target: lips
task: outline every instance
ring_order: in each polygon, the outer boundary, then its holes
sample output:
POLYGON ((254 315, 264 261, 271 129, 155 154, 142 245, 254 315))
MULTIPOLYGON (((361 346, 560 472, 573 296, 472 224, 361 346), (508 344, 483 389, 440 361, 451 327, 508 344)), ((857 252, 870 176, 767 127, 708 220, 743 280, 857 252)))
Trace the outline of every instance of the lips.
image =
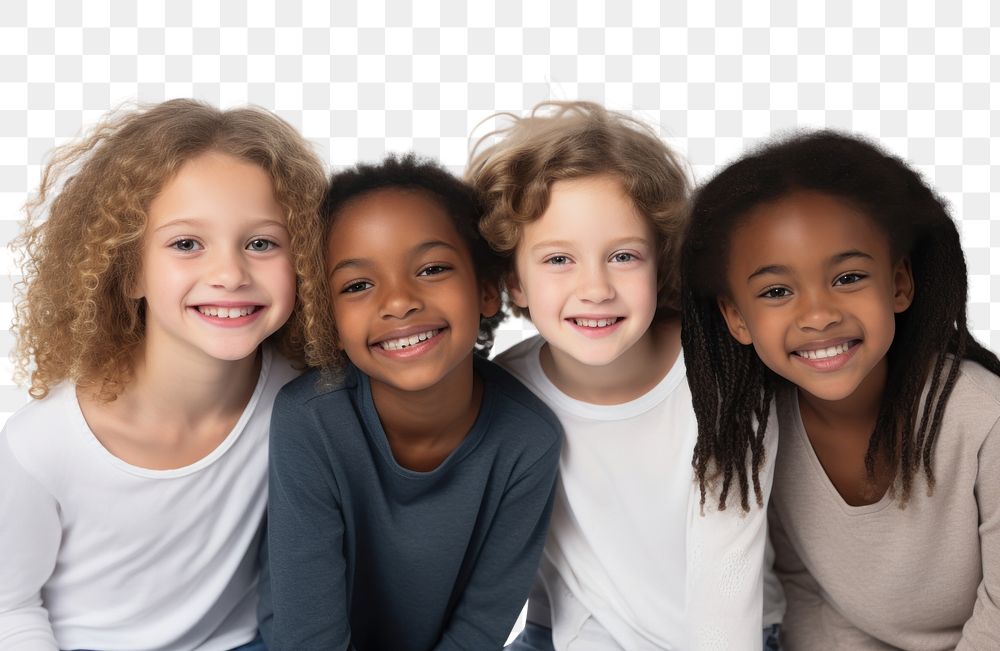
POLYGON ((231 307, 227 306, 205 305, 200 305, 195 307, 200 313, 206 316, 224 319, 233 319, 247 316, 257 311, 262 306, 257 305, 235 306, 231 307))
POLYGON ((376 345, 386 351, 398 350, 402 350, 437 336, 441 331, 441 329, 431 329, 417 334, 379 341, 376 345))
POLYGON ((601 318, 573 318, 571 319, 577 326, 591 328, 601 328, 613 325, 618 321, 620 317, 603 317, 601 318))
POLYGON ((396 329, 370 339, 368 344, 371 349, 389 353, 398 353, 415 352, 426 348, 437 342, 438 338, 448 327, 445 323, 441 322, 436 323, 432 322, 396 329))
POLYGON ((808 360, 814 361, 827 359, 839 356, 847 352, 861 342, 858 338, 842 341, 825 347, 794 350, 793 354, 808 360))

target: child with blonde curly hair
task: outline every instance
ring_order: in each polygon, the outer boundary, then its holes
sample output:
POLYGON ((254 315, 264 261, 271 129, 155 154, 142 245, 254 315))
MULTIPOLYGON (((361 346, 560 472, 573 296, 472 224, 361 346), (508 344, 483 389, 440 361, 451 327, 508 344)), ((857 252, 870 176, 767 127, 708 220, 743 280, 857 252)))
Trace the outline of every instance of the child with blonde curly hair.
POLYGON ((27 205, 28 225, 18 243, 26 254, 22 293, 16 307, 17 359, 34 401, 9 418, 0 439, 0 647, 7 649, 260 649, 255 615, 258 549, 266 500, 267 436, 272 403, 279 388, 297 374, 291 363, 306 361, 301 330, 314 316, 296 295, 307 291, 318 262, 303 254, 307 240, 318 237, 317 208, 325 186, 324 168, 305 140, 289 124, 258 108, 221 111, 192 100, 173 100, 150 107, 110 114, 89 136, 58 151, 44 171, 38 196, 27 205))
POLYGON ((764 508, 770 478, 763 472, 755 504, 723 512, 705 499, 695 479, 691 462, 698 431, 681 353, 679 243, 687 219, 689 186, 680 160, 647 125, 589 102, 555 102, 539 105, 527 116, 479 141, 466 173, 487 206, 480 228, 489 243, 507 259, 506 287, 515 312, 529 318, 540 334, 503 353, 497 361, 532 389, 558 414, 565 431, 558 489, 540 570, 528 603, 528 625, 513 647, 522 651, 577 649, 759 649, 761 644, 762 580, 766 525, 764 508))

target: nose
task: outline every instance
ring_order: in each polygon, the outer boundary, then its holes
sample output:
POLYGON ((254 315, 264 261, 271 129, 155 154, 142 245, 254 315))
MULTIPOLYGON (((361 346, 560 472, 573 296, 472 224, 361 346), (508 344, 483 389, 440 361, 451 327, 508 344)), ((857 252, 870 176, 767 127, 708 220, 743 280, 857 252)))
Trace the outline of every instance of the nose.
POLYGON ((383 283, 382 287, 379 314, 383 319, 403 319, 423 309, 423 303, 419 296, 410 283, 402 279, 383 283))
POLYGON ((581 270, 577 286, 577 297, 584 301, 598 303, 612 300, 615 296, 615 291, 609 277, 609 272, 603 264, 589 265, 581 270))
POLYGON ((250 284, 251 280, 247 262, 242 250, 219 252, 213 257, 210 279, 211 285, 231 291, 250 284))
POLYGON ((799 302, 800 308, 797 318, 799 327, 803 329, 821 331, 840 322, 842 318, 842 314, 834 298, 825 292, 811 291, 800 292, 800 298, 799 302))

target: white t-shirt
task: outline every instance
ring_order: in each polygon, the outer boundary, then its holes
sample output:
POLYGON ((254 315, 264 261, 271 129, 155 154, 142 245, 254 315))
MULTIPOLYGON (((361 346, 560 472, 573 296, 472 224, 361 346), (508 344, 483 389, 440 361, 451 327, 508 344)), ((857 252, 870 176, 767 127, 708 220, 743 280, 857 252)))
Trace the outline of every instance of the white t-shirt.
POLYGON ((208 651, 230 649, 256 637, 257 552, 266 499, 267 436, 273 399, 280 387, 298 374, 285 359, 265 347, 258 382, 244 412, 225 440, 207 456, 186 467, 168 470, 151 470, 130 465, 108 452, 93 435, 84 419, 72 383, 59 384, 45 399, 28 404, 10 418, 0 436, 0 648, 6 651, 66 649, 138 650, 197 649, 208 651))
MULTIPOLYGON (((656 387, 633 401, 616 405, 597 405, 575 400, 558 389, 545 375, 538 358, 544 339, 535 336, 500 355, 496 360, 541 397, 560 418, 565 434, 552 522, 538 578, 529 603, 529 619, 552 628, 555 649, 568 649, 578 636, 592 637, 597 626, 620 648, 635 651, 659 649, 759 649, 761 644, 762 572, 766 534, 766 510, 756 507, 744 515, 736 502, 720 513, 709 494, 703 516, 691 461, 698 430, 682 356, 656 387)), ((768 428, 766 465, 760 476, 765 497, 770 487, 777 438, 774 426, 768 428)))

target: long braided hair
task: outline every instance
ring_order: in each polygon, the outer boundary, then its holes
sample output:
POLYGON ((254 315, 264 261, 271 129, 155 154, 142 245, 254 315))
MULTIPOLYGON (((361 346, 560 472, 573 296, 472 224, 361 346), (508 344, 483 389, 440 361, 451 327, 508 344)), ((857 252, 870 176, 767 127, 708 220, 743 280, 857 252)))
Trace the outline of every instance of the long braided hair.
POLYGON ((966 320, 967 272, 959 234, 941 199, 901 160, 858 138, 828 130, 797 135, 768 144, 728 166, 697 192, 682 252, 682 346, 699 429, 693 460, 704 506, 707 488, 720 479, 719 508, 724 509, 735 480, 742 509, 748 510, 751 484, 758 505, 763 504, 758 474, 764 459, 764 435, 774 391, 785 381, 763 365, 752 346, 743 346, 730 335, 718 306, 718 298, 728 294, 725 278, 731 232, 755 207, 801 191, 818 191, 843 201, 873 219, 890 240, 894 260, 910 258, 915 290, 909 309, 896 315, 896 333, 887 355, 889 372, 874 430, 864 459, 868 480, 874 480, 877 459, 888 460, 895 466, 899 503, 905 507, 916 475, 923 469, 930 491, 934 487, 933 454, 944 410, 957 378, 961 359, 973 360, 1000 376, 1000 360, 971 336, 966 320), (927 395, 921 407, 921 395, 927 386, 927 395))

